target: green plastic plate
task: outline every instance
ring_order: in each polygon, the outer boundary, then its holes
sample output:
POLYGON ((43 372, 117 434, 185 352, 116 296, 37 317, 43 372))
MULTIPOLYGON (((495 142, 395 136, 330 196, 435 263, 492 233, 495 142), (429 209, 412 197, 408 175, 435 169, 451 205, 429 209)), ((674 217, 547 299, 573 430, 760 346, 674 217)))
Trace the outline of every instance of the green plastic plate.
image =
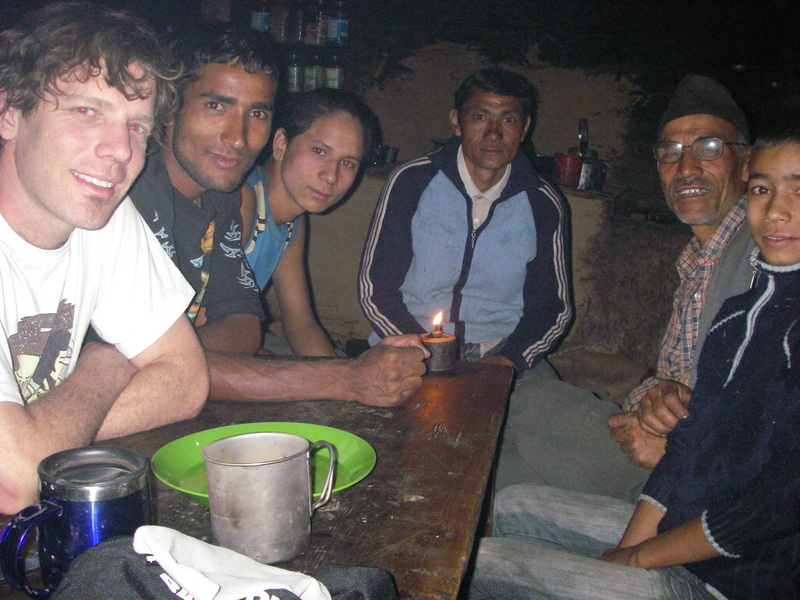
MULTIPOLYGON (((240 434, 256 432, 280 432, 296 434, 312 443, 321 440, 329 441, 336 450, 337 456, 333 491, 336 492, 356 484, 368 475, 376 465, 376 453, 370 444, 358 436, 336 428, 312 424, 284 422, 268 422, 230 425, 198 432, 175 440, 159 449, 152 458, 151 464, 156 477, 167 485, 188 495, 200 503, 208 505, 208 494, 205 464, 201 452, 206 445, 216 440, 240 434)), ((314 498, 318 497, 323 487, 328 461, 328 451, 322 447, 312 455, 311 464, 314 498)))

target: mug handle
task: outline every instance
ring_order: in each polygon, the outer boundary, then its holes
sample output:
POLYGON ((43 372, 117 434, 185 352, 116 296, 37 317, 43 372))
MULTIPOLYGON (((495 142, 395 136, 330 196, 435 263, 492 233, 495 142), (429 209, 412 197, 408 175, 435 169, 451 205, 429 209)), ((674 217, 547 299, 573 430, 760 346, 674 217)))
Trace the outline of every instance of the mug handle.
POLYGON ((28 581, 24 566, 24 559, 22 551, 31 529, 49 517, 60 515, 63 509, 59 504, 46 500, 41 500, 36 503, 27 507, 15 515, 6 526, 0 536, 0 570, 7 581, 16 589, 24 592, 32 598, 44 600, 50 597, 51 590, 37 588, 33 588, 28 581))
POLYGON ((323 489, 317 502, 312 505, 310 511, 312 515, 316 509, 324 505, 329 502, 332 493, 336 456, 335 448, 328 441, 318 441, 311 445, 307 453, 309 457, 314 450, 323 447, 327 448, 329 453, 329 461, 328 470, 323 489))

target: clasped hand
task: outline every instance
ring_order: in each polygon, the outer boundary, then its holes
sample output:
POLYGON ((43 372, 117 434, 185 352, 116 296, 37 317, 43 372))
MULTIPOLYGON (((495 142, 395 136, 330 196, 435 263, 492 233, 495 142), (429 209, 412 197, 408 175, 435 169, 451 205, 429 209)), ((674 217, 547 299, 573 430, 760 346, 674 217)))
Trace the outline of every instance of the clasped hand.
POLYGON ((687 386, 675 381, 662 381, 648 391, 634 411, 612 415, 608 422, 611 437, 620 444, 622 450, 633 464, 647 468, 653 468, 664 454, 666 446, 666 436, 681 419, 689 415, 687 408, 692 392, 687 386))
POLYGON ((643 430, 654 435, 666 435, 675 427, 680 420, 689 416, 688 406, 692 392, 690 388, 676 381, 667 380, 660 383, 648 391, 637 407, 638 419, 643 430))

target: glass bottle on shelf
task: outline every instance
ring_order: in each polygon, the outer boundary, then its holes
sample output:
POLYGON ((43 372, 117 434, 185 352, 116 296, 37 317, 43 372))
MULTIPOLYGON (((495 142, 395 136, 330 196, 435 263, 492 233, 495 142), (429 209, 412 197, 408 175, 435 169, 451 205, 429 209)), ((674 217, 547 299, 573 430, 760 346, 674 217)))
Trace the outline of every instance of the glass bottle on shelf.
POLYGON ((287 41, 287 29, 289 17, 289 7, 286 0, 274 0, 270 9, 269 30, 271 36, 274 41, 279 43, 283 43, 287 41))
POLYGON ((302 93, 304 84, 304 71, 302 45, 298 44, 292 44, 287 51, 287 58, 286 63, 287 67, 286 88, 287 92, 293 94, 302 93))
POLYGON ((310 91, 324 86, 326 73, 325 68, 319 52, 315 50, 310 54, 308 59, 305 64, 304 74, 305 72, 303 91, 310 91))
POLYGON ((327 41, 327 18, 325 12, 324 0, 311 0, 308 10, 306 22, 305 44, 312 46, 324 46, 327 41))
POLYGON ((344 66, 339 52, 335 51, 330 53, 325 71, 326 77, 326 87, 340 89, 343 87, 344 77, 344 66))
POLYGON ((255 6, 253 11, 251 13, 251 28, 260 31, 268 31, 269 27, 269 13, 266 0, 264 0, 255 6))
POLYGON ((307 2, 304 0, 295 0, 293 5, 289 13, 288 29, 287 34, 287 41, 290 43, 304 43, 305 30, 306 24, 306 8, 307 2))
POLYGON ((346 45, 348 36, 349 19, 346 13, 344 0, 334 0, 331 5, 327 20, 327 40, 330 45, 335 46, 342 47, 346 45))

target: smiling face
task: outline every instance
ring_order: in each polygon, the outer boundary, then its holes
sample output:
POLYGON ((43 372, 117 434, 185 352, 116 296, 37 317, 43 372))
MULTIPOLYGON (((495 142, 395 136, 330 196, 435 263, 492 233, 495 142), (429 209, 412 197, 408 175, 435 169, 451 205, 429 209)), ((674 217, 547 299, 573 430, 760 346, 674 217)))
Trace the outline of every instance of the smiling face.
POLYGON ((765 261, 773 265, 786 266, 800 263, 800 145, 791 143, 762 147, 749 165, 748 192, 748 208, 747 215, 753 237, 765 261))
POLYGON ((473 181, 481 191, 485 191, 502 178, 506 167, 515 157, 530 123, 530 117, 525 118, 520 100, 512 96, 504 96, 476 88, 458 112, 455 108, 451 111, 450 118, 455 135, 461 137, 465 161, 473 181))
MULTIPOLYGON (((659 164, 658 169, 663 191, 668 205, 681 221, 691 226, 694 233, 703 243, 709 239, 731 208, 744 193, 745 187, 741 179, 744 160, 738 158, 730 146, 726 146, 721 158, 711 161, 702 161, 697 159, 690 148, 686 148, 680 160, 672 164, 659 164)), ((724 120, 710 115, 698 114, 679 118, 666 123, 659 137, 659 141, 673 141, 689 147, 699 137, 715 137, 729 143, 737 142, 737 132, 731 124, 724 120)))
POLYGON ((60 96, 49 95, 25 118, 18 109, 8 108, 0 117, 0 135, 5 141, 0 153, 0 211, 17 233, 32 244, 44 248, 55 248, 64 244, 76 227, 95 231, 105 225, 143 167, 148 137, 153 129, 153 97, 129 100, 116 89, 107 85, 102 72, 82 83, 72 73, 59 82, 60 96))
POLYGON ((364 132, 359 122, 348 113, 340 112, 330 116, 319 118, 304 132, 288 140, 284 129, 277 129, 273 146, 273 158, 270 167, 268 195, 273 216, 278 223, 288 222, 306 212, 320 213, 337 203, 347 192, 355 181, 364 153, 364 132))
POLYGON ((197 79, 184 88, 182 105, 172 124, 167 127, 167 150, 163 153, 172 184, 191 201, 208 191, 231 192, 238 188, 270 136, 276 83, 270 73, 250 74, 237 66, 209 63, 202 68, 197 79))

